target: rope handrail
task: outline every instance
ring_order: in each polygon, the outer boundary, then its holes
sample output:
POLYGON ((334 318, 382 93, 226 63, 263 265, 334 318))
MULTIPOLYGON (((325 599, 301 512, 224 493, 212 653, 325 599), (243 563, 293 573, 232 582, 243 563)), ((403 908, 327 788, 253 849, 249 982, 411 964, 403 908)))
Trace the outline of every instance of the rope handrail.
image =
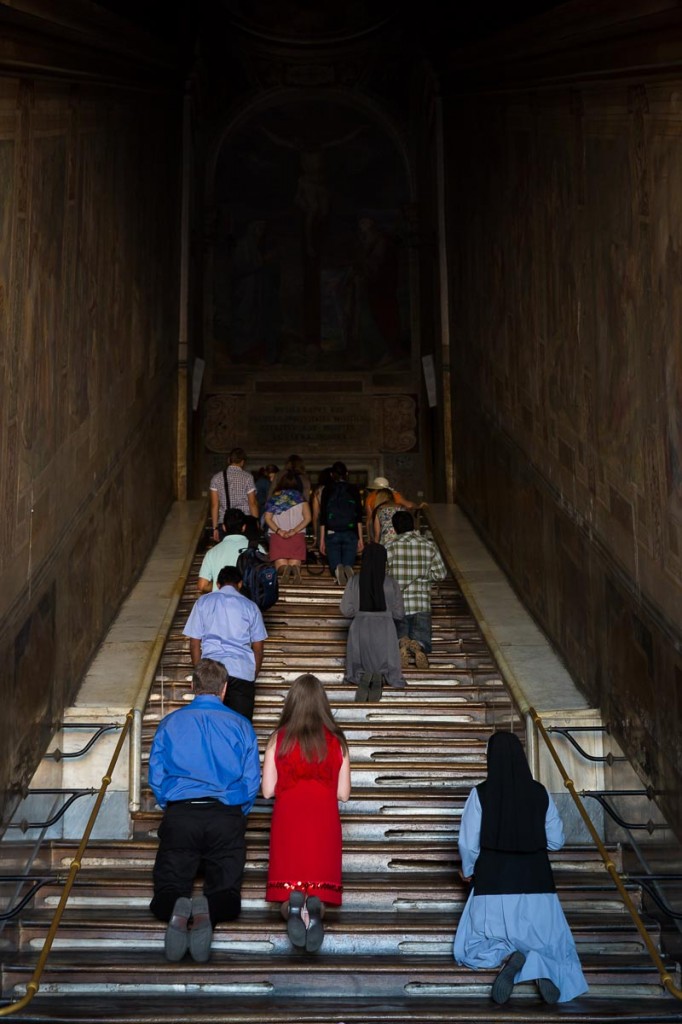
POLYGON ((565 787, 569 792, 586 827, 629 913, 660 976, 662 984, 670 994, 678 1000, 682 1000, 682 989, 677 988, 650 936, 620 876, 610 855, 590 818, 582 801, 576 791, 574 781, 570 778, 538 713, 533 707, 528 707, 528 715, 540 733, 561 776, 565 787))
POLYGON ((0 1007, 0 1017, 4 1017, 24 1009, 31 1001, 40 988, 40 980, 67 902, 77 875, 81 867, 81 862, 93 828, 109 785, 121 751, 128 734, 133 718, 133 712, 131 709, 127 714, 115 749, 106 772, 104 776, 75 857, 72 859, 64 887, 35 969, 26 987, 26 994, 16 1002, 0 1007))

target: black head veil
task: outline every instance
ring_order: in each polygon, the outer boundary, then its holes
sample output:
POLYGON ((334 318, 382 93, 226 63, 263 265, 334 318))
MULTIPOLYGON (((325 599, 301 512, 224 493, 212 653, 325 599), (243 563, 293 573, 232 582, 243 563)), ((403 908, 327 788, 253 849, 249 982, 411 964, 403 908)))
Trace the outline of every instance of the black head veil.
POLYGON ((545 788, 534 781, 522 746, 517 736, 509 732, 496 732, 490 738, 487 751, 488 776, 486 781, 479 789, 483 811, 481 831, 481 847, 508 852, 526 852, 546 848, 544 818, 548 804, 548 798, 545 788))
POLYGON ((386 604, 384 589, 384 582, 386 574, 387 556, 386 550, 381 544, 372 543, 363 549, 361 567, 359 578, 360 602, 360 611, 386 611, 386 604))

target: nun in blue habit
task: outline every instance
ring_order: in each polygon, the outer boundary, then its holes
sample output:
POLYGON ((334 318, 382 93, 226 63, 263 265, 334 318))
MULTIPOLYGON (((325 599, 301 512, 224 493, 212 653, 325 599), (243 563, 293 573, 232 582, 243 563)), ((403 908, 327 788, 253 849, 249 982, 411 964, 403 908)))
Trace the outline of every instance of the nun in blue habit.
POLYGON ((557 896, 547 850, 559 850, 564 844, 563 826, 552 797, 543 786, 533 780, 519 737, 509 732, 495 732, 489 740, 487 752, 488 779, 472 790, 464 807, 459 836, 462 880, 474 882, 455 935, 454 954, 456 962, 474 969, 490 969, 503 965, 492 987, 491 996, 499 1005, 508 1001, 515 983, 534 980, 543 999, 549 1003, 566 1002, 588 991, 575 944, 557 896))

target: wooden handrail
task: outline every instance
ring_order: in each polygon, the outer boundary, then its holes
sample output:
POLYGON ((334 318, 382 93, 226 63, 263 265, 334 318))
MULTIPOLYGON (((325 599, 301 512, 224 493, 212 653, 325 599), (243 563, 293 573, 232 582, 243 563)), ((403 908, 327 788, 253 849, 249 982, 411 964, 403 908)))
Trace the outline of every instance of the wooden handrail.
POLYGON ((112 780, 113 773, 133 719, 133 712, 131 709, 127 714, 115 749, 99 790, 76 854, 71 863, 67 878, 34 972, 26 987, 26 995, 19 1000, 0 1008, 0 1017, 4 1017, 23 1009, 29 1004, 40 988, 40 980, 68 899, 77 875, 81 867, 82 859, 108 787, 112 780))
POLYGON ((669 993, 678 1000, 682 1000, 682 990, 676 987, 670 974, 667 970, 629 894, 626 889, 611 857, 595 828, 580 797, 576 792, 574 783, 566 771, 538 713, 533 707, 529 707, 528 714, 542 736, 561 776, 565 787, 569 792, 601 856, 605 866, 611 877, 659 973, 662 983, 669 993))

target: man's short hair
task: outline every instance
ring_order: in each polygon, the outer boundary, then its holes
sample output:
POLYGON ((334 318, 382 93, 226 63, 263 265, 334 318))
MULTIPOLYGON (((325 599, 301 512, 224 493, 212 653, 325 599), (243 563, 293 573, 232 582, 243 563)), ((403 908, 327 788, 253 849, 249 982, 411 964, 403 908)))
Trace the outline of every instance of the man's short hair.
POLYGON ((347 475, 347 468, 345 464, 341 461, 337 461, 331 466, 332 475, 337 479, 345 479, 347 475))
POLYGON ((235 447, 230 451, 228 459, 229 464, 235 464, 246 461, 246 453, 244 449, 240 447, 235 447))
POLYGON ((412 515, 408 510, 402 509, 396 512, 395 512, 392 518, 392 524, 396 534, 401 535, 414 529, 414 520, 412 515))
POLYGON ((240 508, 228 507, 225 512, 223 523, 227 535, 234 535, 243 532, 246 517, 244 512, 240 508))
POLYGON ((260 539, 260 529, 258 517, 250 515, 246 515, 244 519, 245 527, 243 533, 249 544, 257 546, 260 539))
POLYGON ((218 587, 222 587, 228 585, 236 586, 242 582, 242 575, 238 568, 235 566, 228 565, 223 567, 220 571, 217 578, 217 583, 218 587))
POLYGON ((201 658, 194 667, 192 677, 194 693, 205 693, 219 695, 228 680, 228 673, 226 668, 222 663, 212 659, 201 658))

